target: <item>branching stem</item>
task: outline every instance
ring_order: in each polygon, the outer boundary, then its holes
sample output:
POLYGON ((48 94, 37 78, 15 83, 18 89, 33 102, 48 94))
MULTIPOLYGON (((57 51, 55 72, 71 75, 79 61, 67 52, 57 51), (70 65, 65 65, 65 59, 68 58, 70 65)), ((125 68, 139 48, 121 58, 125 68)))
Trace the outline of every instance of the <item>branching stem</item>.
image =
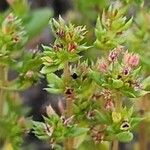
MULTIPOLYGON (((66 115, 67 117, 71 117, 73 114, 73 108, 72 110, 73 106, 73 97, 71 93, 70 96, 66 93, 65 95, 66 97, 66 115)), ((69 65, 70 64, 66 63, 64 69, 64 75, 63 73, 64 77, 65 85, 68 89, 70 87, 68 86, 70 81, 70 74, 69 65)), ((73 138, 69 138, 65 140, 64 144, 65 150, 73 150, 73 146, 74 142, 73 138)))
MULTIPOLYGON (((115 107, 117 112, 121 112, 120 111, 122 108, 122 100, 121 95, 122 94, 118 93, 116 95, 115 103, 115 107)), ((112 143, 111 150, 119 150, 119 142, 116 140, 112 141, 112 143)))
MULTIPOLYGON (((7 79, 7 69, 4 65, 0 65, 0 83, 2 86, 6 83, 7 79)), ((0 88, 0 116, 4 115, 3 114, 3 110, 5 95, 5 90, 0 88)))

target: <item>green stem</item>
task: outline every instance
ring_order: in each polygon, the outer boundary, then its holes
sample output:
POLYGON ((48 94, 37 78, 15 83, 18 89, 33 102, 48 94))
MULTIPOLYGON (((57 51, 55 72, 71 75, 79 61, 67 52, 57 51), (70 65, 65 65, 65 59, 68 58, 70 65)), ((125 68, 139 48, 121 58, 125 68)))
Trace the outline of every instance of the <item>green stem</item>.
POLYGON ((115 107, 117 112, 120 112, 122 108, 122 100, 120 92, 119 94, 118 92, 116 96, 115 107))
MULTIPOLYGON (((73 108, 72 110, 73 106, 73 98, 68 96, 66 93, 66 115, 67 117, 71 117, 73 114, 73 108)), ((68 87, 70 80, 70 72, 68 62, 67 62, 64 67, 64 75, 63 73, 64 77, 65 86, 68 87)), ((72 138, 67 138, 64 143, 65 150, 73 150, 74 139, 72 138)))
MULTIPOLYGON (((116 95, 115 103, 115 107, 117 112, 120 112, 122 108, 122 100, 121 95, 122 94, 118 93, 116 95)), ((116 140, 112 141, 112 143, 111 150, 118 150, 119 148, 119 142, 116 140)))
MULTIPOLYGON (((2 65, 0 65, 0 84, 2 84, 2 86, 5 85, 5 84, 7 80, 7 70, 6 66, 2 65)), ((4 115, 3 114, 3 110, 5 95, 5 90, 1 88, 0 89, 0 116, 4 115)))
POLYGON ((115 140, 112 142, 112 146, 111 150, 118 150, 119 146, 117 145, 119 144, 117 140, 115 140))
POLYGON ((147 129, 148 127, 146 122, 144 121, 143 120, 140 124, 139 131, 139 149, 142 150, 148 150, 148 136, 147 129))
MULTIPOLYGON (((148 131, 147 133, 148 129, 148 122, 147 124, 146 120, 144 120, 140 123, 139 130, 139 149, 146 150, 148 150, 148 131)), ((142 97, 140 105, 141 109, 141 117, 145 118, 144 117, 145 113, 148 111, 149 107, 148 103, 147 103, 149 100, 149 95, 144 95, 146 96, 142 97)))

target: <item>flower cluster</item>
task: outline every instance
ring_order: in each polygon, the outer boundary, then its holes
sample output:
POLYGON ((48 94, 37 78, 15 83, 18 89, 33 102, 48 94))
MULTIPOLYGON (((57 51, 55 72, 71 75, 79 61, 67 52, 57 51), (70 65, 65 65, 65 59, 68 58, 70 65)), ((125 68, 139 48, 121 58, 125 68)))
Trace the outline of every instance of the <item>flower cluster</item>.
POLYGON ((139 65, 139 56, 136 54, 130 53, 122 47, 118 46, 118 47, 114 49, 109 53, 108 57, 104 59, 104 58, 98 60, 97 63, 96 67, 91 73, 92 78, 100 85, 104 88, 108 88, 110 89, 117 90, 125 94, 126 96, 133 97, 141 96, 142 93, 144 89, 142 89, 139 73, 141 68, 139 65))
POLYGON ((11 13, 3 20, 2 25, 0 31, 0 58, 1 60, 0 65, 5 65, 9 64, 10 65, 15 64, 15 57, 18 57, 18 56, 21 52, 22 47, 23 47, 25 42, 27 39, 26 33, 22 24, 22 21, 11 13), (18 51, 19 49, 21 51, 18 51), (17 50, 18 52, 16 53, 17 50), (17 56, 16 55, 17 53, 17 56))
POLYGON ((112 6, 110 6, 108 10, 103 12, 102 16, 97 19, 97 23, 96 27, 95 32, 97 38, 95 42, 95 45, 99 48, 103 50, 109 50, 117 46, 118 45, 123 44, 125 39, 124 36, 123 32, 127 30, 132 22, 132 18, 127 21, 127 19, 124 15, 125 12, 123 8, 115 8, 112 6))
MULTIPOLYGON (((123 102, 123 97, 126 96, 125 102, 128 102, 129 98, 136 98, 144 95, 149 92, 145 87, 145 81, 141 81, 140 74, 141 67, 140 66, 140 57, 136 54, 128 52, 123 46, 116 46, 116 48, 112 49, 106 57, 98 59, 96 63, 88 61, 81 61, 79 54, 80 50, 78 48, 84 46, 80 43, 84 37, 84 28, 79 27, 75 27, 70 23, 67 27, 61 17, 58 22, 52 19, 51 24, 52 30, 56 38, 54 46, 50 47, 44 46, 44 55, 42 59, 44 65, 40 73, 46 74, 48 85, 46 89, 49 93, 61 94, 66 101, 65 106, 59 101, 58 105, 61 114, 59 116, 50 108, 48 112, 49 116, 48 119, 44 117, 45 123, 34 122, 34 132, 37 137, 50 141, 56 147, 58 143, 64 142, 65 149, 73 149, 75 141, 80 143, 76 148, 78 148, 81 143, 86 138, 94 141, 95 144, 105 141, 119 140, 117 141, 127 142, 132 140, 133 136, 132 131, 142 119, 135 114, 134 107, 126 106, 123 102), (54 72, 61 69, 63 73, 58 76, 54 72), (83 136, 82 140, 78 139, 79 134, 83 136)), ((125 24, 125 19, 121 18, 122 26, 127 26, 131 21, 125 24)), ((117 11, 113 11, 113 18, 120 16, 117 11)), ((124 31, 125 27, 118 27, 117 30, 124 31)), ((104 27, 111 27, 108 22, 104 27)))
POLYGON ((41 73, 47 74, 48 73, 53 72, 57 70, 63 69, 66 62, 73 62, 79 59, 80 57, 79 53, 84 50, 88 49, 88 47, 82 42, 86 33, 86 30, 84 26, 80 26, 74 27, 70 22, 68 26, 67 26, 64 21, 60 16, 58 22, 54 19, 51 20, 50 23, 52 30, 56 38, 56 39, 52 47, 44 46, 43 45, 44 50, 44 54, 42 58, 43 64, 46 65, 42 68, 41 73))
POLYGON ((86 128, 78 127, 74 122, 74 117, 72 116, 68 118, 64 116, 59 117, 55 112, 51 106, 49 105, 47 109, 48 111, 47 110, 48 117, 44 117, 44 123, 38 122, 33 121, 33 127, 35 135, 40 139, 49 141, 50 145, 51 143, 52 148, 56 148, 60 146, 58 144, 65 140, 65 139, 81 135, 87 132, 88 130, 88 128, 86 128))
POLYGON ((1 39, 0 44, 0 45, 3 50, 3 52, 7 53, 12 51, 17 50, 15 49, 19 46, 23 46, 21 45, 25 42, 26 38, 26 33, 23 26, 22 25, 22 21, 16 17, 11 13, 5 18, 6 19, 2 22, 2 26, 0 34, 1 39))
POLYGON ((28 112, 23 109, 20 101, 19 94, 17 91, 28 88, 33 82, 36 78, 36 82, 39 74, 39 68, 41 64, 41 62, 40 57, 34 54, 27 52, 24 55, 23 51, 24 45, 27 38, 26 37, 26 32, 23 25, 22 20, 15 16, 14 14, 10 13, 2 22, 0 32, 0 94, 1 92, 0 101, 0 140, 5 142, 1 144, 1 148, 4 149, 13 149, 17 150, 20 149, 20 146, 22 142, 22 137, 24 133, 25 135, 28 129, 27 124, 28 120, 23 117, 24 112, 28 112), (8 79, 10 69, 17 72, 15 77, 16 78, 10 79, 8 79), (20 61, 20 57, 22 58, 20 61), (17 74, 18 72, 19 74, 18 76, 17 74))

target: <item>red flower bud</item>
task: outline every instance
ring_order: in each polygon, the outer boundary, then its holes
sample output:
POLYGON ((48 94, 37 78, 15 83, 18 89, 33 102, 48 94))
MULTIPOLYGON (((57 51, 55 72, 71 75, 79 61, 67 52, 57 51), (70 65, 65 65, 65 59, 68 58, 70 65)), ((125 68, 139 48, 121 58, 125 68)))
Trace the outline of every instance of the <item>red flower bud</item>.
POLYGON ((69 53, 70 52, 74 52, 77 48, 77 44, 75 43, 69 43, 68 48, 69 53))

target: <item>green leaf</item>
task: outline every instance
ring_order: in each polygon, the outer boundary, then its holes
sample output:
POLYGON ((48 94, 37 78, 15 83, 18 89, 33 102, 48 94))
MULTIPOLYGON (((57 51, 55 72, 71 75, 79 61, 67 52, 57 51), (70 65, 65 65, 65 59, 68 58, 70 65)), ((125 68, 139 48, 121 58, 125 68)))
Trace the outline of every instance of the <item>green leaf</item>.
POLYGON ((141 97, 149 93, 150 93, 150 91, 140 90, 138 94, 137 93, 137 97, 141 97))
POLYGON ((113 88, 117 88, 117 89, 122 87, 123 85, 123 81, 121 80, 116 79, 112 79, 113 82, 112 83, 113 88))
POLYGON ((60 79, 62 78, 60 78, 56 75, 53 73, 49 73, 51 74, 47 74, 47 80, 49 84, 48 86, 51 88, 45 88, 48 92, 56 94, 63 93, 63 81, 60 79))
POLYGON ((144 118, 137 117, 133 117, 135 118, 131 118, 130 122, 131 126, 132 129, 136 128, 143 119, 144 118))
POLYGON ((96 83, 100 85, 104 83, 104 77, 102 76, 101 75, 99 72, 96 72, 91 70, 89 74, 89 75, 96 83))
POLYGON ((32 121, 33 126, 39 128, 43 128, 44 127, 44 123, 37 121, 32 121))
POLYGON ((133 78, 137 78, 135 77, 139 76, 139 74, 141 70, 141 66, 139 67, 138 68, 134 70, 132 74, 133 78))
POLYGON ((143 89, 148 90, 150 90, 150 77, 149 75, 146 79, 145 78, 141 84, 143 89))
POLYGON ((116 135, 116 139, 120 141, 121 142, 130 142, 133 138, 133 134, 130 132, 122 132, 116 135))
POLYGON ((52 51, 52 48, 48 46, 42 45, 42 47, 44 50, 45 51, 52 51))
POLYGON ((134 107, 133 106, 127 111, 128 117, 129 119, 132 115, 134 111, 134 107))
POLYGON ((58 67, 59 66, 45 66, 41 69, 40 73, 45 74, 51 73, 57 71, 58 67))
POLYGON ((47 135, 38 135, 38 138, 41 140, 48 140, 49 138, 49 136, 47 135))
POLYGON ((71 128, 67 134, 68 137, 76 137, 86 133, 89 129, 88 128, 74 127, 72 128, 71 128))
POLYGON ((56 94, 60 94, 63 93, 63 89, 59 89, 51 88, 45 88, 46 91, 50 93, 56 94))
POLYGON ((96 120, 100 123, 105 124, 109 124, 111 121, 110 117, 108 116, 109 115, 103 112, 101 112, 97 110, 95 110, 96 114, 96 120))
POLYGON ((85 139, 86 138, 86 134, 83 134, 79 136, 74 138, 74 148, 77 149, 82 143, 85 139))
POLYGON ((123 91, 124 95, 126 95, 128 97, 132 98, 136 98, 136 96, 133 92, 129 91, 123 91))
POLYGON ((144 3, 144 0, 135 0, 136 3, 142 5, 140 4, 144 3))
POLYGON ((123 26, 122 30, 127 30, 131 25, 133 21, 133 17, 131 18, 130 18, 128 22, 123 26))
MULTIPOLYGON (((56 86, 54 87, 62 87, 63 83, 64 82, 60 79, 62 78, 59 78, 56 74, 52 73, 48 74, 47 73, 47 77, 46 75, 48 83, 50 83, 50 86, 52 84, 56 86)), ((51 86, 51 87, 52 87, 53 86, 51 86)))

